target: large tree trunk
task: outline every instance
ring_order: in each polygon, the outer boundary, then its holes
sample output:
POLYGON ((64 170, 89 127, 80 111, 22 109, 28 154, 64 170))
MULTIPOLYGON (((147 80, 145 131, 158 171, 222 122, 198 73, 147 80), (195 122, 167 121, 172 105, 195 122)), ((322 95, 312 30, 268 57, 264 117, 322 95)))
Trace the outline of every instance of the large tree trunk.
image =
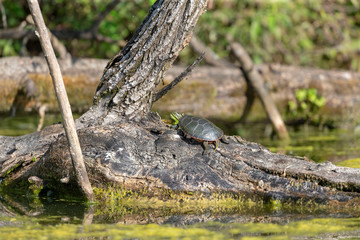
POLYGON ((157 1, 152 7, 148 15, 133 37, 121 52, 110 61, 105 69, 103 76, 95 94, 94 105, 87 114, 82 117, 81 122, 88 125, 113 123, 117 121, 123 121, 124 119, 138 121, 145 116, 149 112, 152 105, 152 98, 155 88, 161 81, 164 73, 171 65, 183 48, 188 45, 190 40, 192 31, 199 17, 205 10, 208 1, 157 1))
MULTIPOLYGON (((263 196, 284 199, 295 199, 304 198, 325 201, 336 201, 357 202, 360 191, 360 171, 356 169, 337 167, 330 163, 318 164, 304 159, 272 153, 258 144, 245 141, 239 137, 230 137, 230 144, 220 144, 219 148, 208 156, 202 156, 202 146, 198 143, 181 138, 176 131, 171 129, 163 123, 158 115, 150 112, 155 87, 161 80, 163 74, 183 48, 188 44, 194 25, 206 6, 206 0, 189 1, 176 1, 165 0, 157 1, 133 38, 120 54, 114 57, 107 66, 96 93, 93 107, 77 121, 78 132, 91 183, 100 186, 105 183, 112 182, 126 188, 135 189, 147 188, 156 193, 166 189, 184 191, 229 191, 239 193, 255 193, 263 196)), ((39 132, 19 137, 0 137, 0 177, 5 179, 2 183, 7 186, 26 181, 32 176, 40 177, 47 185, 76 185, 68 150, 64 147, 66 139, 60 124, 50 126, 39 132)))

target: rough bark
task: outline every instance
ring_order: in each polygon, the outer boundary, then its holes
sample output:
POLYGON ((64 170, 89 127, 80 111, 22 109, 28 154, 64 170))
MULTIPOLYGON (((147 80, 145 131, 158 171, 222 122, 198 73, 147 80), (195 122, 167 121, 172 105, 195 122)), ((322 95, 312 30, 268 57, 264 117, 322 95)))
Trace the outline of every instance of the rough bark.
MULTIPOLYGON (((153 193, 160 192, 166 189, 177 191, 199 191, 203 192, 224 191, 239 193, 253 193, 266 197, 280 199, 310 199, 321 202, 326 201, 358 203, 360 192, 360 170, 335 166, 330 163, 319 164, 300 158, 276 154, 255 143, 248 142, 238 137, 230 137, 230 144, 221 143, 219 148, 208 156, 202 156, 202 144, 180 137, 176 130, 172 130, 162 122, 158 115, 150 113, 152 95, 164 72, 184 46, 188 43, 193 26, 208 1, 163 1, 159 0, 150 11, 149 15, 128 45, 122 52, 111 60, 105 70, 95 96, 95 105, 77 121, 78 132, 87 169, 90 173, 90 180, 95 186, 111 182, 130 189, 147 189, 153 193)), ((26 181, 33 175, 43 179, 45 184, 72 185, 76 182, 69 151, 64 146, 66 138, 60 125, 52 125, 39 132, 19 137, 0 137, 0 178, 5 178, 3 184, 10 186, 14 183, 26 181)))
POLYGON ((114 57, 108 64, 95 94, 93 107, 81 120, 82 124, 105 124, 116 121, 120 116, 125 119, 137 121, 143 117, 150 109, 152 105, 152 95, 156 86, 160 83, 164 73, 169 68, 180 52, 189 43, 192 31, 200 15, 204 12, 207 1, 157 1, 152 7, 148 15, 133 37, 121 52, 114 57))
MULTIPOLYGON (((221 144, 218 150, 207 156, 202 155, 203 150, 200 143, 189 141, 180 137, 177 132, 166 127, 154 113, 137 125, 130 123, 121 123, 113 125, 88 127, 79 130, 79 137, 91 182, 96 185, 112 182, 133 190, 147 188, 154 193, 158 193, 165 189, 181 191, 199 191, 203 192, 224 191, 239 193, 254 193, 266 197, 281 199, 311 199, 319 202, 334 201, 353 201, 357 202, 360 195, 360 170, 336 166, 330 163, 318 164, 308 160, 301 158, 272 153, 258 144, 245 141, 238 137, 230 137, 230 144, 221 144)), ((61 125, 53 125, 39 132, 24 136, 20 138, 2 137, 1 166, 0 176, 4 177, 9 170, 14 169, 12 174, 7 177, 7 182, 15 182, 23 180, 35 175, 53 183, 61 184, 60 179, 70 176, 70 182, 62 185, 75 185, 76 177, 71 165, 70 155, 67 149, 63 147, 66 141, 61 125), (40 160, 33 161, 34 156, 40 160)))

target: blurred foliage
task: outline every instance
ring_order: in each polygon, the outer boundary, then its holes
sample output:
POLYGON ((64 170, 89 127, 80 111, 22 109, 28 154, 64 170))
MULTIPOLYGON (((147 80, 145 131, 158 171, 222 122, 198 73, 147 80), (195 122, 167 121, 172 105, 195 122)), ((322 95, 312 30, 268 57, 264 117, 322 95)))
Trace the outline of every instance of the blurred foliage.
POLYGON ((308 124, 312 119, 313 121, 316 116, 320 117, 318 115, 319 111, 325 104, 325 98, 321 96, 319 96, 317 90, 313 88, 309 88, 311 89, 298 89, 295 94, 296 100, 288 102, 288 114, 292 117, 305 119, 308 124))
MULTIPOLYGON (((245 47, 256 63, 277 63, 308 66, 314 66, 327 69, 332 68, 339 68, 360 71, 360 4, 358 0, 321 0, 317 1, 305 0, 216 0, 212 9, 203 14, 196 28, 196 32, 201 40, 222 57, 226 58, 228 54, 227 47, 230 42, 234 41, 239 42, 245 47)), ((85 30, 91 27, 93 19, 104 9, 109 1, 89 0, 70 1, 66 0, 54 0, 50 1, 42 1, 41 5, 46 22, 51 29, 62 29, 85 30)), ((99 30, 101 34, 117 40, 129 40, 146 15, 154 0, 124 0, 112 11, 102 23, 99 30)), ((74 57, 87 57, 110 58, 119 51, 120 47, 113 44, 101 43, 95 41, 74 40, 64 42, 74 57)), ((17 27, 29 11, 25 0, 14 1, 5 0, 4 4, 6 11, 9 27, 17 27)), ((21 45, 21 41, 0 40, 0 53, 4 56, 13 55, 19 52, 21 45)), ((181 54, 179 61, 187 63, 195 58, 195 54, 188 49, 181 54)))
POLYGON ((203 15, 197 29, 198 34, 202 40, 222 57, 227 56, 226 48, 229 41, 241 42, 256 63, 269 62, 274 62, 295 65, 315 66, 323 68, 340 68, 360 71, 360 10, 359 1, 331 0, 312 1, 308 0, 262 0, 252 1, 218 0, 215 4, 215 8, 203 15))

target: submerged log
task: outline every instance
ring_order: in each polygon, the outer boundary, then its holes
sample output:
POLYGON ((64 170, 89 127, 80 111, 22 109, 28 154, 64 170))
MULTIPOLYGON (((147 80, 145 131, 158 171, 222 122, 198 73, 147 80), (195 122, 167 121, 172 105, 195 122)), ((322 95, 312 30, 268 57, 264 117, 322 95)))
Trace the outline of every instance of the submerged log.
MULTIPOLYGON (((155 4, 134 37, 125 48, 108 63, 96 92, 93 106, 76 121, 77 129, 85 162, 92 184, 99 187, 108 183, 113 183, 117 186, 133 190, 145 189, 149 192, 156 194, 164 191, 209 192, 217 191, 258 195, 266 198, 285 199, 308 199, 323 202, 332 202, 358 203, 360 194, 360 170, 335 166, 330 163, 318 164, 304 159, 273 153, 256 143, 252 143, 235 136, 231 137, 229 144, 223 144, 209 155, 202 155, 202 144, 183 138, 174 130, 165 125, 157 114, 150 112, 154 92, 164 73, 179 53, 188 43, 197 19, 205 8, 207 1, 181 1, 159 0, 155 4)), ((66 138, 61 125, 52 125, 38 132, 18 137, 8 137, 0 136, 0 176, 3 180, 2 187, 10 187, 22 185, 32 179, 41 179, 44 187, 59 190, 68 186, 77 186, 69 152, 66 147, 66 138)))

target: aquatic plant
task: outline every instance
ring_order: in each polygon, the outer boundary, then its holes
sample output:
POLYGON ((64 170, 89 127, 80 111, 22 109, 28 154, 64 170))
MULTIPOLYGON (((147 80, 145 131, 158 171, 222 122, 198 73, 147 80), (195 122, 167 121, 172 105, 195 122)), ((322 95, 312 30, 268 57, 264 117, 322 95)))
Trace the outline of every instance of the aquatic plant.
POLYGON ((308 89, 300 89, 296 90, 295 95, 296 100, 290 100, 288 103, 288 115, 295 118, 299 119, 304 119, 308 123, 313 120, 320 122, 321 118, 318 114, 320 110, 325 104, 325 98, 319 95, 317 89, 313 88, 308 89))

